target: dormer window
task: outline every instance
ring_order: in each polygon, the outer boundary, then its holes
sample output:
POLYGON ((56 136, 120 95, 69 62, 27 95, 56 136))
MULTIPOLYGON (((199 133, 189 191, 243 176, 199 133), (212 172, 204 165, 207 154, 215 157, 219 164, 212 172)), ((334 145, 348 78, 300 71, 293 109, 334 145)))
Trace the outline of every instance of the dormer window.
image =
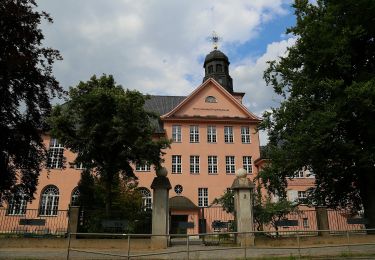
POLYGON ((205 98, 205 102, 208 103, 217 103, 217 101, 215 97, 213 96, 208 96, 205 98))

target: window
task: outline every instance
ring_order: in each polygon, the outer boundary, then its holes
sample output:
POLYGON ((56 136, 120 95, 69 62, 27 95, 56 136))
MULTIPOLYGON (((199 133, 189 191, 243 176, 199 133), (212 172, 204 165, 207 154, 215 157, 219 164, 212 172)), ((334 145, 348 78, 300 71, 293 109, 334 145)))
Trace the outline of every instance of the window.
POLYGON ((216 126, 208 126, 207 129, 207 142, 210 143, 216 143, 216 126))
POLYGON ((215 97, 213 96, 208 96, 205 98, 205 102, 208 103, 217 103, 217 101, 215 97))
POLYGON ((181 155, 172 155, 172 173, 180 173, 182 172, 181 167, 181 155))
POLYGON ((217 174, 217 156, 208 156, 208 173, 211 174, 217 174))
POLYGON ((76 163, 74 166, 74 168, 78 170, 82 170, 86 168, 84 167, 83 163, 76 163))
POLYGON ((230 174, 234 174, 235 172, 235 157, 233 156, 227 156, 225 157, 226 163, 226 173, 230 174))
POLYGON ((208 66, 208 73, 213 73, 213 65, 209 65, 211 66, 208 66))
POLYGON ((224 129, 224 139, 225 143, 233 143, 233 127, 231 126, 225 126, 224 129))
POLYGON ((250 128, 248 127, 243 126, 242 128, 241 126, 241 137, 242 143, 251 143, 250 134, 250 128))
POLYGON ((174 190, 177 195, 179 195, 183 192, 183 188, 181 184, 180 186, 179 184, 175 186, 174 189, 174 190))
POLYGON ((71 198, 71 206, 79 206, 79 199, 80 193, 78 189, 78 187, 77 187, 73 190, 71 198))
POLYGON ((54 138, 51 138, 48 154, 47 165, 47 167, 51 169, 62 168, 63 164, 63 153, 64 149, 62 145, 54 138))
POLYGON ((24 215, 26 214, 27 200, 28 198, 25 192, 22 188, 19 188, 17 194, 12 195, 8 200, 8 204, 7 213, 9 215, 24 215))
POLYGON ((294 177, 297 178, 304 178, 304 172, 305 171, 301 170, 297 172, 294 177))
POLYGON ((208 188, 198 188, 198 206, 201 207, 208 207, 208 188))
POLYGON ((298 199, 303 199, 307 198, 307 194, 306 191, 298 191, 298 199))
POLYGON ((217 64, 216 67, 216 72, 222 72, 222 65, 221 64, 217 64))
POLYGON ((199 141, 199 127, 197 125, 193 125, 191 126, 190 127, 190 143, 198 143, 199 141))
POLYGON ((47 186, 44 190, 41 195, 41 201, 39 210, 39 214, 43 216, 53 216, 57 215, 59 199, 59 192, 58 187, 50 185, 52 186, 47 186))
POLYGON ((173 125, 172 128, 172 138, 173 142, 181 142, 181 126, 179 125, 173 125))
POLYGON ((309 228, 309 223, 308 218, 304 218, 302 219, 303 221, 303 227, 305 228, 309 228))
POLYGON ((193 155, 195 156, 190 156, 190 173, 194 174, 198 174, 200 170, 199 163, 199 156, 193 155))
POLYGON ((142 204, 144 208, 144 210, 147 210, 152 209, 152 199, 150 190, 146 188, 142 187, 138 189, 139 190, 142 196, 142 204))
POLYGON ((248 174, 251 174, 252 172, 252 157, 250 156, 243 156, 243 169, 245 169, 248 174))
POLYGON ((145 172, 150 172, 151 168, 149 164, 148 163, 138 164, 137 162, 136 167, 136 171, 145 172))

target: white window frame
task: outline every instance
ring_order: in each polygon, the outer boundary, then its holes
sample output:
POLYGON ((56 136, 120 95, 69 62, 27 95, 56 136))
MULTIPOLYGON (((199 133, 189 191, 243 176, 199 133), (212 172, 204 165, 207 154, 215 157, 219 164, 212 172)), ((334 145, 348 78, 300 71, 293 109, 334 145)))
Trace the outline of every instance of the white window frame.
POLYGON ((50 169, 61 169, 63 166, 63 159, 64 147, 60 144, 56 138, 51 138, 48 152, 47 167, 50 169))
POLYGON ((208 188, 198 188, 198 207, 208 207, 209 196, 208 195, 208 188))
POLYGON ((193 174, 199 174, 200 170, 200 157, 197 155, 191 155, 190 158, 190 173, 193 174))
POLYGON ((41 198, 39 210, 39 215, 42 216, 55 216, 58 214, 59 194, 59 190, 56 186, 50 185, 46 187, 45 187, 41 195, 41 198))
POLYGON ((252 172, 252 156, 243 156, 243 169, 245 169, 247 173, 248 174, 252 174, 253 170, 252 172))
POLYGON ((151 167, 150 164, 146 163, 142 164, 138 163, 136 163, 136 171, 139 172, 149 172, 151 171, 151 167))
POLYGON ((181 125, 173 125, 172 128, 172 140, 173 142, 177 142, 178 143, 182 141, 182 138, 181 125))
POLYGON ((73 206, 78 206, 78 201, 80 194, 80 192, 77 186, 72 192, 71 198, 71 202, 70 205, 73 206))
POLYGON ((229 174, 234 174, 235 172, 235 156, 225 156, 226 168, 226 173, 229 174))
POLYGON ((25 215, 27 206, 28 198, 25 192, 22 188, 19 188, 17 193, 19 193, 17 195, 13 195, 9 198, 8 202, 7 215, 25 215))
POLYGON ((209 155, 208 158, 208 173, 211 174, 217 174, 218 172, 218 166, 217 161, 218 163, 218 157, 215 155, 209 155))
POLYGON ((181 167, 182 161, 182 156, 180 155, 172 155, 172 173, 175 174, 181 174, 182 172, 182 165, 181 167))
POLYGON ((209 125, 208 127, 207 125, 207 142, 210 143, 216 143, 217 141, 217 135, 216 126, 209 125))
POLYGON ((152 196, 150 190, 144 187, 140 187, 139 190, 142 196, 142 204, 145 211, 148 210, 152 209, 152 196))
POLYGON ((227 143, 233 143, 234 141, 233 130, 233 126, 224 126, 224 142, 227 143))
POLYGON ((305 178, 304 173, 304 171, 303 170, 299 170, 299 172, 298 170, 294 177, 295 178, 305 178))
POLYGON ((199 126, 197 125, 190 125, 190 143, 199 143, 199 126))
POLYGON ((241 140, 243 144, 249 144, 251 143, 250 128, 251 127, 246 126, 242 126, 241 129, 241 140))
POLYGON ((298 191, 297 195, 298 193, 298 198, 299 200, 307 198, 307 192, 305 191, 298 191))

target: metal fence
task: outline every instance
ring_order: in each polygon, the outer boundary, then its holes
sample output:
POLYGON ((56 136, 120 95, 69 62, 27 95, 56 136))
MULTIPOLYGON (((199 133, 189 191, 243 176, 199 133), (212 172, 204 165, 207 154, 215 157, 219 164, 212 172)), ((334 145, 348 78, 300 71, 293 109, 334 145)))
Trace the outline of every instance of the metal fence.
MULTIPOLYGON (((351 256, 351 260, 357 257, 363 257, 364 253, 373 256, 375 255, 375 229, 367 229, 362 233, 358 233, 358 230, 348 230, 341 232, 341 236, 333 236, 315 238, 310 236, 306 236, 306 230, 284 231, 289 234, 287 238, 283 237, 274 238, 271 234, 272 232, 263 231, 243 232, 224 232, 219 234, 215 233, 195 234, 179 234, 173 236, 179 236, 181 240, 185 241, 185 245, 173 247, 157 251, 148 249, 140 250, 141 249, 134 250, 131 245, 137 240, 148 238, 151 242, 153 237, 164 237, 169 240, 171 235, 129 234, 81 233, 75 233, 69 234, 69 238, 67 253, 67 259, 76 259, 82 257, 87 254, 103 257, 107 256, 112 258, 114 257, 131 259, 132 258, 140 259, 158 256, 168 255, 170 259, 200 259, 226 258, 228 259, 253 257, 276 256, 274 255, 287 256, 291 259, 312 256, 351 256), (77 246, 74 243, 80 239, 73 239, 80 236, 87 238, 91 236, 97 238, 105 238, 109 236, 112 238, 123 239, 124 242, 121 250, 91 250, 77 246), (224 242, 220 239, 219 235, 225 235, 231 239, 232 243, 224 242), (245 238, 242 243, 238 243, 237 238, 245 238), (197 244, 197 237, 201 237, 201 243, 197 244)), ((322 233, 336 230, 316 230, 322 233)))
POLYGON ((9 234, 27 236, 39 236, 50 235, 63 236, 67 234, 68 225, 69 217, 68 210, 59 210, 53 215, 44 216, 39 214, 39 210, 35 209, 27 209, 19 214, 9 214, 9 211, 6 209, 0 209, 0 234, 9 234))

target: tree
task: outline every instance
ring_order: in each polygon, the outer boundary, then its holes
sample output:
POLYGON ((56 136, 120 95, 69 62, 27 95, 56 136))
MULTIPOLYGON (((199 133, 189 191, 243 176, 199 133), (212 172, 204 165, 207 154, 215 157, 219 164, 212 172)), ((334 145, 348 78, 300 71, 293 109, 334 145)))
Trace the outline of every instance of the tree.
POLYGON ((0 201, 16 191, 18 183, 31 200, 36 189, 39 174, 42 164, 45 160, 46 151, 39 132, 45 128, 44 119, 49 115, 51 108, 50 99, 63 93, 62 89, 52 74, 52 65, 54 61, 62 59, 58 51, 50 48, 42 47, 43 34, 38 27, 42 20, 53 21, 47 13, 35 11, 36 3, 32 0, 2 0, 0 4, 0 135, 0 201))
POLYGON ((279 107, 264 115, 265 119, 261 127, 267 130, 269 135, 269 155, 272 162, 261 174, 264 184, 274 191, 284 192, 288 179, 304 167, 309 167, 315 174, 316 186, 311 194, 311 203, 333 207, 350 208, 357 211, 362 205, 369 223, 368 228, 375 228, 375 57, 375 29, 374 25, 375 2, 370 0, 351 0, 347 1, 331 0, 318 0, 316 4, 311 4, 306 0, 296 0, 294 5, 297 24, 286 31, 296 37, 296 44, 288 49, 287 56, 271 62, 264 75, 266 82, 274 88, 275 92, 284 98, 279 107))
MULTIPOLYGON (((276 231, 278 236, 278 227, 277 222, 281 220, 286 217, 290 213, 298 211, 298 203, 291 202, 283 198, 274 202, 271 200, 269 195, 263 199, 261 193, 260 186, 257 186, 257 191, 253 197, 253 212, 254 222, 257 223, 257 229, 262 230, 264 225, 269 224, 273 226, 276 231)), ((234 202, 234 192, 230 190, 224 193, 221 197, 214 199, 213 203, 220 204, 227 213, 235 213, 234 202)))
POLYGON ((68 101, 64 104, 55 106, 49 121, 52 129, 51 134, 55 137, 67 148, 77 154, 75 164, 83 164, 86 170, 99 177, 104 186, 106 214, 109 214, 113 201, 114 196, 113 192, 120 182, 120 178, 131 177, 135 176, 131 164, 152 164, 158 169, 162 161, 161 157, 163 153, 161 149, 166 148, 170 143, 164 139, 153 140, 154 129, 151 122, 157 116, 143 109, 146 97, 137 91, 124 90, 120 85, 116 85, 112 76, 103 75, 99 79, 94 76, 87 82, 81 82, 75 87, 70 88, 68 101))

